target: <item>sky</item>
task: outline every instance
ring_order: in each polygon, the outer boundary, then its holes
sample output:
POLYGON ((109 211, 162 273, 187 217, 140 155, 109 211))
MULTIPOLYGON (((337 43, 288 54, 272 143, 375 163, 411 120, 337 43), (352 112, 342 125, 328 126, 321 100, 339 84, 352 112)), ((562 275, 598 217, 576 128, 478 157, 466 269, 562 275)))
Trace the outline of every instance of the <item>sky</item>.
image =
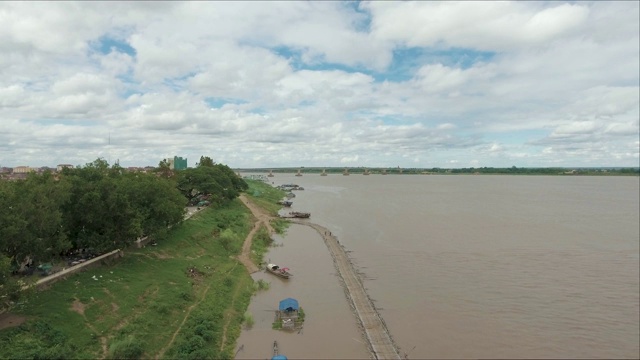
POLYGON ((0 166, 54 166, 58 164, 84 165, 99 158, 125 166, 156 166, 164 157, 183 156, 193 167, 202 155, 234 168, 277 167, 416 167, 421 168, 514 167, 639 167, 640 69, 640 1, 561 2, 399 1, 169 2, 17 2, 1 1, 0 12, 0 166))

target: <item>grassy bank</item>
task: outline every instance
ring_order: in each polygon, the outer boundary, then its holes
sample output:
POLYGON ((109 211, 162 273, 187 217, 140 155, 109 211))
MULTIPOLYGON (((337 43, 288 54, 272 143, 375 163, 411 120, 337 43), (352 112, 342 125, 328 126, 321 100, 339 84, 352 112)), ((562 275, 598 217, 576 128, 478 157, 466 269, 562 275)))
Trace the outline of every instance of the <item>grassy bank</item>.
POLYGON ((52 285, 48 290, 29 294, 12 312, 26 316, 28 321, 22 326, 0 330, 0 358, 149 358, 158 356, 168 358, 231 358, 247 307, 254 290, 253 281, 245 269, 234 257, 240 251, 242 243, 252 226, 250 212, 237 200, 222 208, 205 210, 170 231, 168 238, 157 245, 139 249, 127 249, 124 258, 112 265, 89 270, 52 285))
POLYGON ((246 192, 249 197, 251 197, 252 201, 267 211, 271 216, 278 216, 278 210, 283 207, 276 202, 282 199, 287 194, 283 191, 275 188, 268 184, 254 180, 245 180, 249 186, 249 188, 246 192))
MULTIPOLYGON (((269 212, 270 215, 277 216, 278 210, 283 207, 276 203, 285 196, 286 192, 275 188, 260 181, 248 180, 249 188, 247 192, 253 202, 269 212)), ((251 255, 252 261, 256 264, 261 264, 265 255, 273 244, 273 241, 266 226, 261 226, 255 234, 252 240, 251 255)), ((284 233, 290 223, 285 219, 274 218, 269 223, 275 231, 280 234, 284 233)))

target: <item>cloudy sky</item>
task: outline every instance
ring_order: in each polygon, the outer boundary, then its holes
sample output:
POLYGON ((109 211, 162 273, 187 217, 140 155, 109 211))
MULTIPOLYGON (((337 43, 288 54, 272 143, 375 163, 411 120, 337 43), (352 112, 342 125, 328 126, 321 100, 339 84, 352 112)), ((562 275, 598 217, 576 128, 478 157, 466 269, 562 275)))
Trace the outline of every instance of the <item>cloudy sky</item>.
POLYGON ((60 163, 85 164, 99 157, 126 166, 156 165, 163 158, 175 155, 187 157, 192 167, 202 154, 235 168, 288 166, 451 167, 639 166, 640 9, 638 1, 610 2, 425 2, 293 2, 2 2, 0 11, 0 166, 54 166, 60 163))

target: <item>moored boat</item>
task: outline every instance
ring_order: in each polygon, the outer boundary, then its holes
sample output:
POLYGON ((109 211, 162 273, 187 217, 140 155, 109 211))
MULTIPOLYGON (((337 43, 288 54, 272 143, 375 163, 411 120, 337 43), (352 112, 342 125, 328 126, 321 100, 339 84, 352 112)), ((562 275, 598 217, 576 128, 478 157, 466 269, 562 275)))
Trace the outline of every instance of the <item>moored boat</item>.
POLYGON ((289 215, 290 217, 301 218, 310 218, 310 216, 311 214, 307 212, 290 212, 289 215))
POLYGON ((290 273, 289 272, 289 268, 282 268, 275 264, 271 264, 271 263, 266 266, 266 270, 271 273, 278 276, 283 278, 288 279, 292 276, 294 276, 290 273))
POLYGON ((274 341, 273 348, 273 355, 271 359, 272 360, 287 360, 287 358, 286 356, 279 353, 279 351, 277 341, 274 341))
POLYGON ((290 206, 294 203, 292 201, 286 200, 282 200, 278 201, 279 206, 280 205, 283 205, 285 207, 292 207, 290 206))

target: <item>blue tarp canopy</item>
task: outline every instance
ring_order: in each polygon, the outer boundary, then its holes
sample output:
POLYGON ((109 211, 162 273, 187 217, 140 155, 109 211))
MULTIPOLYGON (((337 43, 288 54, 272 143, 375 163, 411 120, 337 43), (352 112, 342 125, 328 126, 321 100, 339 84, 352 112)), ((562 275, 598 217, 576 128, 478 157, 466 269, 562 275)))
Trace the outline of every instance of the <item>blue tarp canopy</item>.
POLYGON ((287 298, 285 299, 280 301, 279 306, 279 310, 282 311, 289 311, 298 310, 299 308, 298 301, 292 298, 287 298))
POLYGON ((272 357, 271 360, 287 360, 287 357, 283 355, 276 355, 272 357))

